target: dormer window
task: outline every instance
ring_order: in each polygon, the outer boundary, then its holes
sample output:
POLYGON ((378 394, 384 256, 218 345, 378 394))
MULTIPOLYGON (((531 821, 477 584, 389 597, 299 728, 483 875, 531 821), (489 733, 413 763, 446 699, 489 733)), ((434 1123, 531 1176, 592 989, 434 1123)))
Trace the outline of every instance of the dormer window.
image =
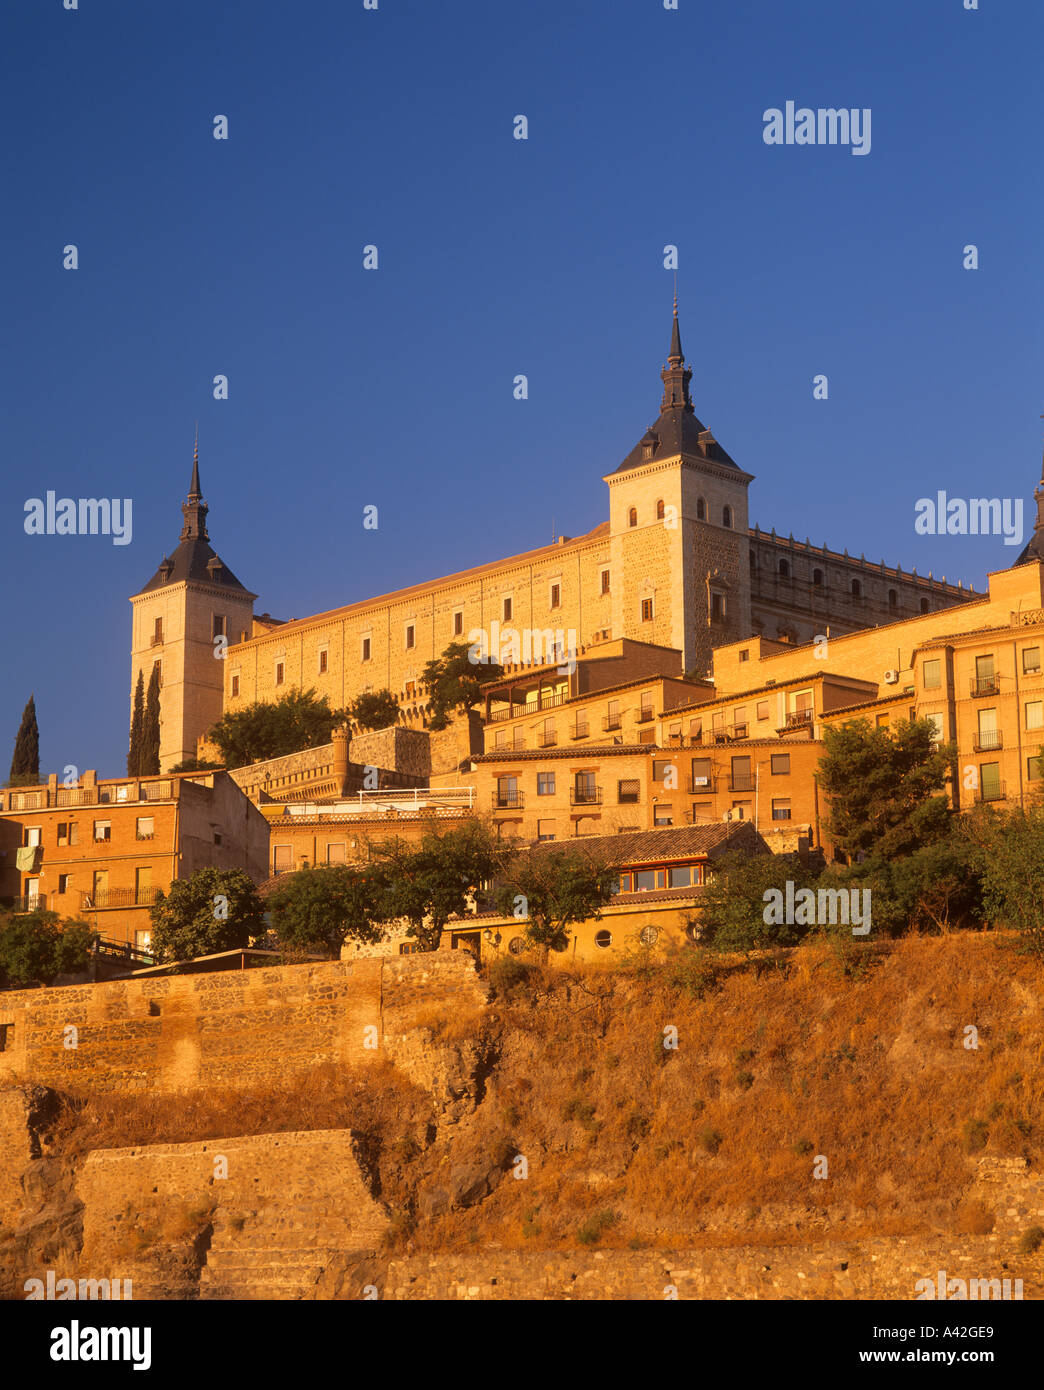
POLYGON ((641 441, 642 456, 644 460, 649 460, 653 458, 658 444, 658 437, 651 429, 646 432, 641 441))

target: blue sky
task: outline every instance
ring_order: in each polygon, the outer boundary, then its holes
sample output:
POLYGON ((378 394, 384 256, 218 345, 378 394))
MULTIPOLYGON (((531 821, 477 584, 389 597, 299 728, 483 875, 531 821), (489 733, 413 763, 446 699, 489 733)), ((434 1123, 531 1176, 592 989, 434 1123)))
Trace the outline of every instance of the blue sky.
POLYGON ((8 634, 0 696, 0 774, 5 773, 22 705, 36 691, 44 771, 75 765, 122 773, 129 713, 130 596, 177 542, 196 419, 213 545, 266 611, 288 618, 319 611, 589 529, 608 515, 603 481, 657 415, 673 294, 662 247, 678 245, 681 322, 697 414, 750 473, 752 523, 979 585, 1017 554, 998 538, 915 536, 914 501, 925 494, 1025 496, 1027 524, 1042 451, 1040 63, 1044 10, 1035 0, 964 10, 963 1, 685 0, 671 13, 657 0, 383 0, 369 13, 359 0, 160 5, 84 0, 75 12, 50 3, 6 7, 0 22, 4 152, 2 585, 8 634), (132 498, 134 540, 24 535, 24 501, 45 494, 132 498), (785 104, 871 109, 872 150, 765 145, 762 113, 785 104), (379 246, 380 270, 362 270, 366 243, 379 246), (815 374, 829 376, 829 401, 812 400, 815 374), (229 140, 212 139, 214 115, 229 117, 229 140), (79 247, 79 270, 62 269, 64 245, 79 247), (361 528, 366 504, 379 506, 379 530, 361 528), (529 141, 511 138, 517 113, 529 118, 529 141), (979 246, 980 269, 961 267, 967 243, 979 246), (229 400, 211 397, 217 373, 229 376, 229 400), (529 400, 512 398, 515 374, 528 375, 529 400))

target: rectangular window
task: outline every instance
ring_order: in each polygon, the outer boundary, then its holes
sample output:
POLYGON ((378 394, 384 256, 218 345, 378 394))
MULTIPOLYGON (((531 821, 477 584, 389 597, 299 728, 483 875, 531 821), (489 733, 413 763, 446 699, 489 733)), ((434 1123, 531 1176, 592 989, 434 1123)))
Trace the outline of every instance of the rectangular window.
POLYGON ((288 871, 292 868, 292 845, 275 845, 273 849, 273 872, 277 874, 288 871))
POLYGON ((653 617, 653 598, 646 598, 641 600, 641 621, 651 621, 653 617))
POLYGON ((539 746, 544 747, 549 747, 554 746, 557 742, 557 733, 555 721, 553 717, 548 717, 543 722, 542 728, 539 737, 539 746))
POLYGON ((655 744, 656 740, 656 732, 653 728, 639 732, 638 741, 641 744, 655 744))
POLYGON ((144 954, 148 954, 151 950, 151 929, 135 929, 135 947, 137 951, 144 954))
POLYGON ((604 595, 609 594, 610 590, 610 571, 606 569, 601 571, 600 582, 600 592, 604 595))
POLYGON ((95 842, 107 842, 111 840, 111 822, 108 820, 94 820, 94 835, 93 837, 95 842))
POLYGON ((459 636, 463 634, 463 611, 456 611, 453 615, 453 636, 459 636))
POLYGON ((654 806, 654 826, 669 826, 673 824, 673 808, 667 804, 660 806, 654 806))
POLYGON ((24 843, 26 847, 37 847, 42 845, 42 827, 38 826, 25 827, 25 839, 24 843))
POLYGON ((1040 646, 1024 648, 1022 652, 1022 668, 1024 674, 1039 674, 1041 670, 1040 646))
POLYGON ((320 674, 326 673, 328 669, 328 653, 327 649, 320 649, 318 656, 318 669, 320 674))
POLYGON ((692 808, 692 820, 694 824, 706 822, 713 819, 711 812, 712 808, 710 802, 695 802, 692 808))
POLYGON ((512 597, 508 596, 503 599, 503 621, 506 622, 510 621, 512 617, 512 597))
POLYGON ((737 656, 740 663, 745 663, 749 661, 749 649, 742 649, 737 656))
POLYGON ((1025 707, 1026 717, 1025 726, 1027 730, 1038 729, 1044 727, 1044 702, 1039 701, 1027 702, 1025 707))
POLYGON ((547 796, 555 794, 555 772, 542 772, 537 774, 537 792, 538 796, 547 796))
POLYGON ((772 775, 787 775, 791 771, 789 754, 773 754, 771 757, 771 771, 772 775))
POLYGON ((135 901, 137 905, 147 904, 151 903, 152 897, 152 873, 151 866, 142 866, 135 869, 135 901))
POLYGON ((922 674, 922 681, 924 688, 929 689, 941 688, 941 659, 932 659, 923 661, 922 674))
POLYGON ((756 717, 758 721, 769 720, 769 701, 757 701, 756 708, 756 717))
POLYGON ((515 807, 519 805, 519 801, 517 781, 517 776, 513 775, 497 777, 496 806, 500 809, 506 809, 515 807))
POLYGON ((371 658, 371 637, 364 637, 361 641, 361 661, 369 661, 371 658))
POLYGON ((155 620, 152 645, 160 645, 163 641, 163 618, 158 616, 155 620))
POLYGON ((586 711, 577 711, 573 733, 573 737, 578 739, 589 736, 588 717, 586 711))
POLYGON ((1027 780, 1030 781, 1040 780, 1044 774, 1044 770, 1042 770, 1042 760, 1040 756, 1032 756, 1027 759, 1027 780))
POLYGON ((278 686, 284 683, 284 662, 277 662, 275 668, 275 684, 278 686))
POLYGON ((556 583, 550 586, 550 601, 549 606, 553 609, 560 607, 560 585, 556 583))
POLYGON ((157 684, 162 688, 162 661, 155 661, 153 664, 153 670, 156 676, 157 684))
POLYGON ((546 819, 538 820, 538 841, 551 841, 555 839, 555 824, 554 820, 546 819))
POLYGON ((109 874, 108 870, 94 870, 92 877, 92 900, 96 906, 105 906, 104 896, 108 891, 109 874))
POLYGON ((875 721, 876 727, 880 728, 887 727, 889 723, 889 714, 880 714, 876 716, 875 721))
POLYGON ((405 649, 413 649, 415 646, 415 626, 412 624, 406 626, 405 633, 405 649))
POLYGON ((138 817, 136 820, 136 839, 141 840, 150 840, 154 838, 154 818, 150 816, 148 817, 138 817))
POLYGON ((618 781, 618 803, 623 804, 637 804, 640 799, 640 779, 623 779, 618 781))
POLYGON ((212 620, 212 638, 222 637, 226 635, 226 616, 222 614, 214 614, 212 620))
POLYGON ((689 737, 691 741, 698 742, 702 740, 702 719, 691 719, 689 723, 689 737))
POLYGON ((505 749, 507 746, 508 735, 506 730, 497 730, 495 733, 494 749, 505 749))
POLYGON ((791 803, 789 798, 772 798, 772 820, 787 820, 791 819, 791 803))
POLYGON ((668 869, 668 886, 672 888, 690 886, 692 882, 692 872, 693 866, 679 866, 668 869))
POLYGON ((416 681, 407 681, 405 684, 405 693, 407 698, 415 698, 416 694, 416 681))
POLYGON ((938 744, 943 741, 945 732, 944 727, 944 715, 939 713, 932 713, 926 716, 932 721, 934 730, 932 738, 933 743, 938 744))
POLYGON ((659 760, 653 759, 653 782, 662 782, 666 780, 669 774, 674 772, 674 765, 672 761, 668 760, 659 760))
POLYGON ((14 1030, 14 1023, 0 1023, 0 1053, 10 1050, 13 1046, 14 1030))
POLYGON ((234 698, 239 696, 240 690, 240 676, 237 674, 231 676, 231 696, 234 698))
POLYGON ((650 720, 654 717, 654 712, 653 693, 649 691, 642 691, 640 698, 640 709, 639 718, 644 722, 650 720))
POLYGON ((711 594, 711 620, 720 622, 724 619, 725 607, 724 595, 715 592, 711 594))
POLYGON ((691 777, 692 789, 710 787, 712 762, 710 758, 694 758, 691 762, 691 777))
POLYGON ((592 771, 583 771, 575 774, 574 785, 574 799, 576 804, 595 804, 598 800, 598 791, 595 779, 596 774, 592 771))
POLYGON ((754 782, 751 771, 751 760, 749 756, 736 756, 731 759, 731 791, 740 791, 753 789, 754 782))
POLYGON ((1002 787, 999 762, 980 765, 980 779, 981 797, 983 801, 996 801, 1002 799, 1002 787))
POLYGON ((607 731, 617 730, 621 728, 621 719, 619 701, 614 699, 608 702, 607 713, 605 722, 605 726, 607 731))
POLYGON ((68 823, 62 822, 57 823, 57 846, 68 846, 68 823))
POLYGON ((59 895, 63 895, 69 892, 70 874, 61 872, 58 876, 58 890, 59 895))
POLYGON ((326 846, 326 860, 327 864, 344 864, 346 861, 346 842, 328 842, 326 846))

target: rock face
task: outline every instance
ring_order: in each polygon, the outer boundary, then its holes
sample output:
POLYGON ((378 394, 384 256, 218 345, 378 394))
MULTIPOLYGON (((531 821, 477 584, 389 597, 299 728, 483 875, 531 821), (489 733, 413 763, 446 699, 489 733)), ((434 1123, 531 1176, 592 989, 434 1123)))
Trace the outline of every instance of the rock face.
POLYGON ((324 1297, 334 1297, 358 1263, 377 1253, 388 1222, 386 1213, 371 1195, 357 1157, 356 1137, 348 1129, 276 1134, 91 1152, 79 1177, 78 1192, 84 1204, 84 1234, 80 1273, 96 1278, 131 1278, 135 1298, 276 1299, 313 1299, 322 1283, 324 1297))

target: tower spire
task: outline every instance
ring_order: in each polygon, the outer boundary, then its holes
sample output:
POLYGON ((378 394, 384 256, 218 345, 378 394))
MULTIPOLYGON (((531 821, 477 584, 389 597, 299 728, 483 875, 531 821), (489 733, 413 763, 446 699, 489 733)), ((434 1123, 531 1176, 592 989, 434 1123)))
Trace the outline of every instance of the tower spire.
POLYGON ((694 410, 689 394, 689 385, 692 375, 691 369, 686 366, 681 344, 678 314, 677 291, 675 286, 671 339, 667 366, 662 369, 660 374, 664 385, 664 394, 660 410, 679 408, 693 414, 694 410))
POLYGON ((180 537, 181 541, 198 538, 207 542, 209 538, 206 527, 207 504, 203 501, 199 477, 198 454, 198 423, 197 421, 192 475, 187 500, 181 507, 183 518, 183 525, 180 537))

